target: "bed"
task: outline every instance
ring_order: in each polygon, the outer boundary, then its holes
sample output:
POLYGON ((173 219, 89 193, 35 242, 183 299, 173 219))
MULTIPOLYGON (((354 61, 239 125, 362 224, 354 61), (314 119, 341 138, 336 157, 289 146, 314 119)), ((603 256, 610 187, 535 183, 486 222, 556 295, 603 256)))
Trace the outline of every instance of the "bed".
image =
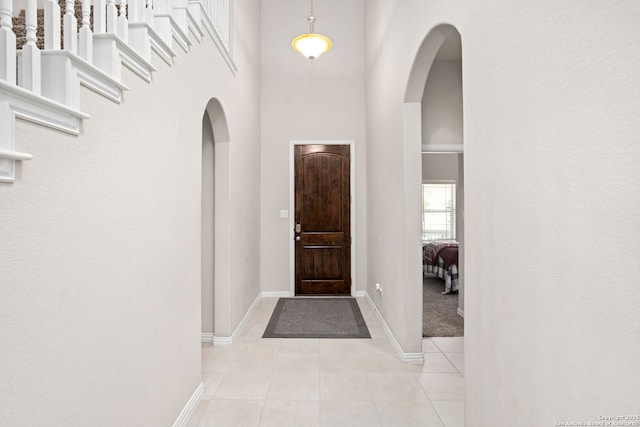
POLYGON ((458 277, 458 243, 452 242, 429 242, 423 244, 423 274, 432 274, 440 278, 444 279, 445 285, 443 294, 446 294, 457 291, 459 282, 458 277))

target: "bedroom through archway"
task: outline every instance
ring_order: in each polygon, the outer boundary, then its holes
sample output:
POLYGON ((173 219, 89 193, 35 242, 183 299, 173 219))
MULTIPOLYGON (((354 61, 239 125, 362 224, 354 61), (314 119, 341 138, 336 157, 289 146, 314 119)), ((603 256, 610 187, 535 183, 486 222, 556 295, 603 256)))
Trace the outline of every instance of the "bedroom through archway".
POLYGON ((421 323, 423 337, 464 336, 464 190, 462 60, 461 38, 459 33, 452 25, 444 24, 431 30, 419 48, 408 82, 405 100, 406 106, 417 105, 420 111, 419 119, 409 116, 405 126, 414 129, 420 128, 421 159, 420 164, 420 193, 411 190, 410 194, 420 197, 418 203, 421 207, 421 265, 415 265, 421 273, 410 276, 422 282, 413 287, 423 300, 421 323))

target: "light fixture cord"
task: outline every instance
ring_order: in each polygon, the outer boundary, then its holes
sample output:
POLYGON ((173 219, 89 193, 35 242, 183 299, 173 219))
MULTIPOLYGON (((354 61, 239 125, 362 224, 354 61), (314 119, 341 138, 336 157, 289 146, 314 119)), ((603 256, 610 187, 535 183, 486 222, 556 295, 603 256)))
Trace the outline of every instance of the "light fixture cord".
POLYGON ((315 17, 313 14, 313 0, 310 0, 310 13, 308 17, 308 21, 310 25, 310 33, 313 34, 314 32, 314 23, 316 18, 315 17))

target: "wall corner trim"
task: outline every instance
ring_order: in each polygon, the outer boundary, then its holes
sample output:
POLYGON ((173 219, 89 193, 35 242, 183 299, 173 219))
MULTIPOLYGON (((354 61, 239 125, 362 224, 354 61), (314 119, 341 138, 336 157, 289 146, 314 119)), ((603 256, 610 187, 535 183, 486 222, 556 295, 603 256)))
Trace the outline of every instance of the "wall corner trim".
POLYGON ((363 291, 369 304, 377 316, 386 334, 404 362, 415 364, 424 364, 424 353, 406 353, 402 348, 389 327, 373 301, 367 291, 363 291))
POLYGON ((184 407, 174 423, 173 422, 172 427, 182 427, 186 426, 188 421, 199 402, 204 392, 204 387, 202 381, 196 389, 184 407))
POLYGON ((464 318, 464 310, 459 307, 457 309, 457 314, 464 318))
POLYGON ((422 144, 421 149, 423 153, 464 153, 464 148, 463 144, 422 144))

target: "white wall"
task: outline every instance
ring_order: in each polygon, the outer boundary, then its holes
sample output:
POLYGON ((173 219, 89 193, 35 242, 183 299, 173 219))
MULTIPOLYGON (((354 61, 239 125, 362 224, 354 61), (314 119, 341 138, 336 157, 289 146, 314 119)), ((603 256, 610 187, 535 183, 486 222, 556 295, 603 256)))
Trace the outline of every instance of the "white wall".
POLYGON ((458 170, 458 153, 422 153, 422 181, 452 181, 457 183, 459 177, 458 170))
POLYGON ((422 136, 422 144, 428 145, 463 144, 463 105, 461 61, 435 61, 430 71, 423 97, 422 106, 423 129, 422 136))
POLYGON ((366 279, 366 217, 365 148, 364 103, 364 58, 363 1, 324 0, 315 4, 316 31, 329 37, 333 43, 332 49, 311 63, 290 47, 292 39, 309 30, 307 20, 309 3, 292 0, 271 0, 264 3, 262 15, 261 136, 261 212, 261 282, 263 291, 290 291, 289 236, 289 219, 279 219, 279 211, 289 209, 289 141, 294 140, 355 140, 356 170, 351 172, 356 174, 356 234, 354 238, 358 252, 355 278, 358 289, 363 289, 366 279))
POLYGON ((394 142, 403 140, 402 104, 413 56, 429 30, 443 22, 453 24, 461 32, 464 99, 466 248, 465 365, 466 426, 553 425, 555 421, 597 421, 598 415, 637 413, 640 370, 637 337, 640 333, 640 289, 637 285, 640 221, 636 212, 640 209, 637 138, 640 124, 635 118, 640 108, 640 58, 634 54, 640 47, 636 24, 640 18, 640 4, 630 0, 613 4, 594 1, 574 2, 479 1, 434 2, 373 0, 366 3, 367 40, 367 169, 386 172, 368 175, 369 278, 388 282, 382 312, 403 345, 410 349, 419 312, 411 303, 411 284, 404 290, 402 280, 413 273, 401 267, 408 251, 401 240, 406 204, 414 206, 409 198, 403 199, 407 178, 418 165, 409 158, 413 148, 394 142))
POLYGON ((179 53, 172 68, 153 58, 158 69, 149 85, 124 69, 123 80, 130 87, 121 106, 82 89, 81 106, 92 118, 84 122, 79 138, 19 121, 16 128, 18 149, 33 153, 35 159, 19 166, 15 184, 0 184, 0 379, 0 426, 171 426, 200 382, 201 285, 200 248, 202 117, 209 98, 217 97, 225 109, 230 128, 233 243, 230 256, 234 269, 230 324, 235 326, 259 291, 259 248, 246 244, 259 234, 259 134, 258 69, 259 5, 254 2, 237 1, 235 57, 240 72, 234 78, 210 39, 193 45, 189 54, 179 53))
POLYGON ((212 126, 208 114, 204 114, 202 122, 202 176, 201 199, 201 312, 202 321, 200 330, 204 333, 214 333, 214 323, 215 249, 215 201, 214 193, 215 189, 214 152, 214 138, 212 126))

